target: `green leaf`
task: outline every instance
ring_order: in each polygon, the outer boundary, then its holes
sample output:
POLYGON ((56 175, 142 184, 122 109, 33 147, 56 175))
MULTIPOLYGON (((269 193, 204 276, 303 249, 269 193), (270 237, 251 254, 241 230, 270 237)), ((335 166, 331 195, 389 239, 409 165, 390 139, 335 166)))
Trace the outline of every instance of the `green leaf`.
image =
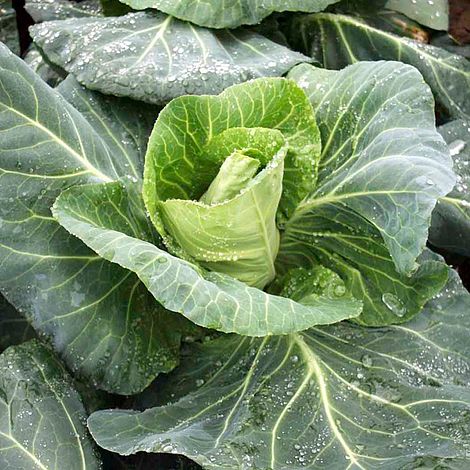
POLYGON ((68 0, 26 0, 25 5, 26 10, 29 13, 36 23, 54 20, 63 20, 69 18, 94 17, 101 16, 102 12, 99 0, 70 1, 68 0))
MULTIPOLYGON (((255 177, 260 165, 260 161, 255 158, 249 157, 238 151, 234 151, 231 155, 227 157, 220 167, 219 171, 207 190, 200 198, 200 202, 209 205, 220 204, 239 195, 252 180, 255 177)), ((281 134, 280 141, 283 141, 281 134)))
POLYGON ((450 53, 445 50, 392 34, 373 27, 359 18, 333 14, 322 13, 314 15, 308 15, 294 19, 290 26, 289 40, 299 49, 321 60, 327 69, 340 69, 349 64, 360 61, 375 60, 396 60, 413 65, 419 70, 432 90, 436 100, 451 117, 470 119, 470 101, 467 96, 470 83, 470 64, 465 58, 450 53))
POLYGON ((311 106, 305 94, 295 83, 282 79, 275 78, 259 80, 231 87, 217 97, 181 97, 173 101, 160 113, 149 142, 144 183, 144 199, 155 224, 159 226, 156 216, 157 201, 171 199, 199 199, 216 175, 222 161, 236 148, 252 152, 252 157, 262 159, 269 142, 276 138, 271 135, 280 132, 287 141, 288 146, 283 183, 284 188, 280 208, 283 217, 288 217, 315 184, 320 145, 320 137, 311 106), (255 132, 251 138, 249 132, 255 132))
POLYGON ((193 259, 207 269, 227 274, 249 285, 262 289, 275 278, 274 262, 278 252, 280 235, 276 225, 276 215, 282 191, 284 160, 287 150, 285 141, 279 132, 280 142, 269 148, 275 153, 265 169, 255 176, 260 162, 256 159, 239 154, 235 152, 224 161, 217 176, 198 202, 178 199, 169 199, 159 204, 162 224, 171 238, 193 259), (253 172, 248 172, 246 165, 251 165, 253 172), (233 178, 236 174, 239 180, 234 183, 233 178), (244 184, 240 189, 241 180, 244 184), (230 195, 229 191, 236 191, 230 195), (248 181, 243 180, 248 177, 248 181))
POLYGON ((12 6, 12 2, 9 0, 0 0, 0 41, 6 44, 14 53, 19 55, 20 51, 19 37, 18 35, 16 13, 12 6))
POLYGON ((149 8, 154 8, 177 18, 210 28, 234 28, 246 24, 250 25, 259 23, 263 19, 274 12, 296 11, 301 12, 320 12, 340 0, 229 0, 221 2, 220 0, 208 0, 203 2, 191 0, 120 0, 124 3, 138 10, 149 8))
POLYGON ((100 462, 95 452, 84 423, 86 416, 85 410, 70 378, 63 366, 48 349, 35 340, 7 349, 0 357, 0 454, 0 467, 4 469, 21 469, 60 470, 66 468, 81 470, 90 470, 102 468, 100 462))
POLYGON ((62 96, 81 113, 106 145, 115 161, 120 163, 116 171, 120 178, 131 183, 140 183, 143 174, 145 154, 150 133, 160 110, 157 106, 141 103, 137 103, 130 99, 113 97, 90 91, 80 85, 73 76, 68 76, 65 81, 61 83, 58 89, 62 96))
POLYGON ((35 333, 30 324, 25 317, 15 310, 13 306, 7 302, 0 293, 0 351, 2 351, 9 346, 19 344, 35 337, 35 333))
MULTIPOLYGON (((90 122, 56 92, 48 87, 30 68, 0 45, 0 175, 1 184, 0 199, 0 289, 7 299, 30 319, 35 329, 51 338, 55 347, 75 374, 84 376, 98 387, 118 393, 134 393, 145 387, 159 372, 171 370, 177 363, 182 318, 165 311, 157 304, 134 274, 102 259, 62 228, 51 215, 50 208, 58 195, 66 188, 86 183, 123 179, 138 187, 139 170, 142 166, 142 143, 149 135, 151 118, 145 107, 103 97, 77 87, 70 94, 74 103, 85 111, 90 122), (130 133, 136 136, 136 141, 128 137, 130 133)), ((141 205, 136 210, 136 217, 143 213, 141 205)), ((67 79, 64 88, 73 84, 67 79)))
POLYGON ((115 18, 73 19, 57 22, 49 22, 34 26, 30 30, 35 42, 51 62, 76 76, 79 82, 88 88, 112 95, 125 96, 155 104, 165 103, 178 96, 186 94, 217 94, 230 85, 263 76, 281 76, 298 62, 309 61, 306 57, 247 30, 227 31, 213 31, 191 25, 160 13, 141 12, 115 18))
POLYGON ((280 218, 286 218, 314 186, 320 145, 320 137, 311 106, 305 94, 295 83, 278 78, 258 80, 232 87, 216 97, 181 97, 171 102, 160 114, 149 142, 144 181, 144 199, 151 218, 168 248, 177 255, 195 261, 212 270, 226 273, 251 285, 262 288, 275 277, 274 260, 278 252, 279 236, 275 223, 276 211, 280 212, 280 218), (209 206, 201 200, 210 186, 222 177, 218 173, 233 152, 254 158, 266 168, 248 182, 243 191, 222 203, 209 206))
POLYGON ((440 127, 439 130, 449 146, 450 151, 454 161, 454 168, 457 175, 457 183, 452 192, 440 199, 436 208, 433 213, 430 235, 430 242, 437 247, 466 256, 470 256, 470 121, 457 120, 440 127))
POLYGON ((102 257, 136 273, 156 299, 168 310, 179 312, 198 325, 226 332, 234 332, 251 336, 262 336, 274 334, 283 334, 308 328, 311 324, 329 324, 357 316, 361 310, 361 303, 354 299, 338 296, 334 298, 322 297, 306 307, 287 298, 270 295, 258 289, 251 287, 226 275, 214 272, 202 273, 195 265, 173 256, 145 240, 145 235, 136 228, 133 204, 124 187, 118 183, 106 184, 94 184, 69 189, 61 194, 54 205, 54 215, 68 231, 81 239, 102 257))
POLYGON ((422 463, 437 463, 441 459, 467 458, 470 435, 470 345, 468 339, 470 332, 470 296, 461 285, 456 274, 452 273, 448 286, 438 297, 429 303, 422 315, 407 325, 371 329, 344 323, 289 336, 254 339, 226 336, 204 344, 193 344, 186 352, 181 366, 158 385, 158 399, 162 405, 142 412, 130 410, 106 410, 93 413, 88 421, 90 432, 101 447, 125 455, 141 451, 184 454, 208 469, 226 469, 255 468, 275 470, 291 468, 362 469, 387 468, 391 469, 420 468, 422 463))
POLYGON ((412 1, 408 0, 388 0, 386 4, 386 8, 400 12, 421 24, 436 30, 447 30, 449 25, 448 0, 435 0, 431 1, 427 0, 416 0, 412 1))
POLYGON ((350 293, 346 291, 345 285, 341 278, 334 272, 322 266, 317 265, 310 269, 296 268, 289 270, 276 284, 281 287, 281 295, 302 303, 307 305, 313 300, 323 295, 333 298, 346 295, 352 297, 350 293))
POLYGON ((33 71, 52 87, 57 86, 63 79, 61 75, 49 65, 46 62, 37 48, 33 44, 24 57, 24 61, 31 67, 33 71))
POLYGON ((280 267, 310 266, 320 263, 340 274, 355 297, 364 301, 364 310, 358 321, 368 325, 380 325, 406 321, 419 312, 425 302, 439 291, 446 279, 445 268, 436 262, 424 263, 418 271, 415 259, 425 247, 431 213, 438 199, 451 189, 455 180, 445 142, 435 129, 433 99, 429 89, 415 68, 396 62, 371 62, 355 64, 339 72, 316 68, 306 64, 297 67, 288 75, 304 88, 314 108, 323 143, 317 187, 299 206, 285 226, 278 263, 280 267))

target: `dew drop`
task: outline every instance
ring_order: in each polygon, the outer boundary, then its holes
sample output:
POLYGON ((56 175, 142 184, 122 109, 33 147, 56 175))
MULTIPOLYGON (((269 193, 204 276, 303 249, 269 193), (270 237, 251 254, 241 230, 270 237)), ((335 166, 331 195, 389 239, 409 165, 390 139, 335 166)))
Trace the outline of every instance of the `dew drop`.
POLYGON ((391 293, 384 293, 382 296, 382 300, 389 310, 394 314, 399 317, 403 317, 406 313, 406 309, 403 304, 398 298, 397 296, 391 293))
POLYGON ((450 155, 453 156, 457 155, 465 148, 466 144, 464 141, 459 139, 460 140, 456 140, 450 143, 449 146, 450 155))

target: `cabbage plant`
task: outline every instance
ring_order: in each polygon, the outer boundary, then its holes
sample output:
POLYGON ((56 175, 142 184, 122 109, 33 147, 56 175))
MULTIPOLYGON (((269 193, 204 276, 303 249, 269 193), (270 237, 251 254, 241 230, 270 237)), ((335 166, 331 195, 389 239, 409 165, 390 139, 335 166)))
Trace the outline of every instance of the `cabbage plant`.
POLYGON ((28 0, 25 7, 36 23, 29 31, 35 44, 20 58, 0 43, 0 348, 0 424, 0 467, 54 469, 134 468, 281 469, 467 468, 470 442, 470 348, 468 340, 470 295, 447 261, 468 257, 469 224, 468 171, 469 122, 466 118, 465 59, 406 37, 414 27, 445 30, 446 7, 422 3, 429 16, 403 2, 261 1, 196 2, 185 0, 51 2, 28 0))

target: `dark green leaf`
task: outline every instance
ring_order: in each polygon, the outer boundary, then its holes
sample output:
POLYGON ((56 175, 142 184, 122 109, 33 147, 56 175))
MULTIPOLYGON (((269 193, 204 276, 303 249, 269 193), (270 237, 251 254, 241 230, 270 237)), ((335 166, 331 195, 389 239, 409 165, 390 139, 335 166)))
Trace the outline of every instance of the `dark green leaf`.
POLYGON ((118 0, 101 0, 101 3, 104 15, 109 16, 120 16, 128 13, 133 10, 128 6, 122 3, 118 0))
POLYGON ((446 34, 442 34, 437 36, 432 39, 431 44, 438 47, 445 49, 454 54, 460 55, 470 60, 470 44, 464 45, 460 45, 453 40, 450 36, 446 34))
MULTIPOLYGON (((116 103, 111 114, 106 114, 111 106, 109 100, 77 88, 71 99, 87 112, 90 123, 55 91, 51 89, 22 62, 0 45, 0 129, 2 136, 0 143, 0 258, 2 262, 0 273, 0 286, 6 298, 31 320, 35 329, 50 336, 56 349, 75 373, 85 376, 99 387, 118 393, 131 393, 141 390, 161 371, 169 371, 177 362, 181 318, 166 312, 157 304, 134 274, 102 259, 66 231, 51 217, 50 208, 61 191, 74 185, 118 179, 138 182, 142 163, 139 153, 146 150, 141 145, 150 128, 145 132, 146 108, 116 103), (128 138, 130 132, 136 135, 137 141, 128 138), (142 126, 140 135, 134 130, 142 126), (120 123, 114 120, 120 115, 120 123)), ((144 211, 139 205, 136 217, 144 211)), ((64 87, 73 85, 68 80, 64 87)))
POLYGON ((432 223, 430 231, 430 242, 437 247, 466 256, 470 256, 470 121, 457 120, 440 127, 439 130, 449 146, 450 151, 454 161, 454 169, 457 174, 457 183, 453 190, 446 196, 440 199, 436 208, 433 213, 432 223))
POLYGON ((358 61, 377 60, 396 60, 413 65, 419 70, 431 88, 437 101, 449 115, 455 118, 470 118, 470 100, 468 100, 468 91, 470 84, 470 64, 465 58, 452 54, 445 50, 377 29, 359 18, 341 15, 321 13, 314 15, 308 15, 294 19, 290 27, 289 39, 298 49, 318 59, 329 69, 340 69, 347 65, 358 61))
POLYGON ((2 351, 9 346, 19 344, 30 339, 35 337, 35 333, 30 324, 25 317, 15 310, 13 306, 7 302, 0 293, 0 351, 2 351))
POLYGON ((31 27, 31 33, 35 42, 51 62, 71 73, 85 86, 112 95, 125 96, 156 104, 165 103, 178 96, 186 94, 217 94, 230 85, 263 76, 281 76, 294 65, 309 59, 248 30, 226 31, 213 31, 191 25, 160 13, 142 12, 115 18, 76 19, 45 23, 31 27))
POLYGON ((434 102, 429 89, 415 68, 396 62, 370 62, 352 65, 339 72, 320 69, 306 64, 297 67, 288 75, 305 89, 315 110, 323 145, 319 166, 319 176, 316 189, 302 202, 286 225, 281 245, 279 265, 293 267, 310 266, 319 262, 341 274, 355 297, 364 301, 364 310, 358 321, 368 325, 381 325, 406 321, 419 312, 423 305, 442 288, 446 278, 445 267, 434 262, 426 263, 417 271, 416 259, 426 244, 431 213, 438 199, 451 189, 455 181, 447 148, 434 123, 434 102))
POLYGON ((56 359, 48 348, 33 340, 18 346, 8 348, 0 357, 0 468, 5 469, 61 470, 65 469, 92 470, 102 468, 95 452, 84 425, 86 417, 85 411, 71 379, 60 362, 56 359))
POLYGON ((6 44, 14 53, 19 54, 20 52, 20 47, 17 26, 17 22, 15 10, 12 7, 12 2, 9 0, 0 0, 0 41, 6 44))
POLYGON ((196 1, 192 0, 120 0, 124 3, 138 10, 149 8, 154 8, 180 19, 210 28, 234 28, 247 24, 251 25, 259 23, 262 19, 274 12, 294 11, 305 12, 320 12, 340 0, 227 0, 223 1, 217 0, 196 1))
POLYGON ((118 170, 119 176, 133 183, 137 183, 141 178, 143 173, 144 159, 151 130, 160 111, 158 107, 142 103, 137 103, 130 99, 113 97, 90 91, 80 85, 73 76, 69 76, 58 88, 58 92, 85 117, 104 142, 116 161, 121 161, 122 165, 118 170))
POLYGON ((150 452, 181 453, 201 464, 206 469, 222 469, 258 468, 274 470, 304 468, 347 469, 414 469, 427 462, 438 464, 441 459, 467 458, 470 441, 470 345, 467 338, 470 333, 470 297, 454 273, 446 289, 428 304, 424 313, 407 325, 373 329, 346 324, 314 329, 304 333, 281 337, 254 339, 227 336, 202 345, 196 343, 187 351, 180 367, 159 387, 159 400, 168 399, 168 404, 141 412, 125 410, 98 411, 89 418, 89 429, 100 446, 125 455, 141 451, 150 452))

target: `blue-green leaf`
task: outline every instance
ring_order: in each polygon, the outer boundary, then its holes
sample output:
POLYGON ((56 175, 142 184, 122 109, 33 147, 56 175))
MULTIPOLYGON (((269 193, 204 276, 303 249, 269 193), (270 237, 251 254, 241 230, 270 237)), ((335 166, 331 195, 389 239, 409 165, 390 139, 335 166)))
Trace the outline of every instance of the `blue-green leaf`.
POLYGON ((238 470, 244 468, 279 470, 302 468, 349 469, 467 468, 470 439, 470 345, 468 339, 470 332, 470 295, 462 286, 456 274, 452 272, 448 287, 427 305, 422 315, 406 325, 372 329, 346 323, 310 330, 301 334, 260 339, 226 336, 204 344, 195 344, 186 350, 181 366, 165 380, 157 383, 153 407, 146 410, 106 410, 93 413, 88 422, 92 435, 101 447, 125 455, 142 451, 184 454, 208 469, 238 470))
POLYGON ((4 351, 0 356, 0 468, 7 469, 61 470, 65 468, 80 470, 97 470, 101 468, 101 464, 84 424, 86 413, 72 380, 63 366, 48 348, 34 340, 18 346, 13 346, 4 351))
POLYGON ((364 301, 364 310, 359 321, 369 325, 379 325, 408 321, 445 283, 445 267, 433 262, 425 263, 417 270, 416 259, 425 247, 431 214, 437 200, 451 189, 455 181, 450 157, 444 141, 436 130, 434 122, 434 102, 429 89, 416 69, 398 62, 356 63, 339 72, 315 68, 309 65, 298 66, 290 74, 306 91, 315 110, 323 144, 317 186, 301 204, 286 225, 281 244, 279 266, 297 267, 320 263, 336 271, 345 279, 354 296, 364 301))
POLYGON ((248 30, 224 31, 213 31, 192 25, 161 13, 140 12, 118 17, 92 18, 74 18, 62 21, 48 22, 33 26, 30 31, 36 44, 52 63, 73 74, 83 86, 108 94, 128 97, 156 104, 165 103, 178 96, 186 94, 216 94, 233 84, 264 76, 281 76, 298 63, 310 60, 304 56, 248 30))

